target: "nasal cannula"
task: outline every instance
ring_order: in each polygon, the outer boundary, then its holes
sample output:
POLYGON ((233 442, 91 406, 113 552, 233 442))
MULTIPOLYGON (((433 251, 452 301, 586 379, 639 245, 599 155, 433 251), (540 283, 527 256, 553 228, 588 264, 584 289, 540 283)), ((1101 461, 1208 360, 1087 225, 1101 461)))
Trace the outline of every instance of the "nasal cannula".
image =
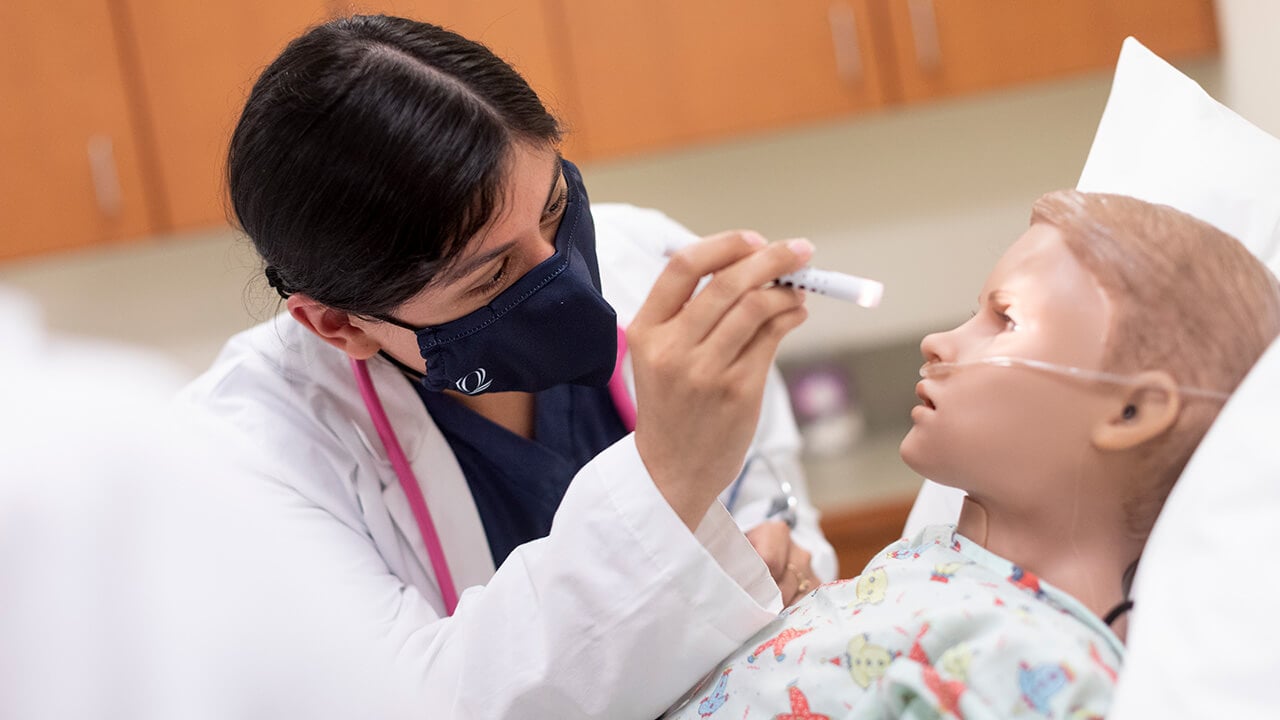
MULTIPOLYGON (((920 368, 920 377, 925 378, 941 377, 962 368, 983 365, 999 367, 1025 367, 1077 378, 1124 385, 1137 385, 1143 382, 1141 376, 1125 375, 1058 364, 1040 360, 1003 356, 994 356, 959 362, 928 362, 920 368)), ((1176 387, 1182 394, 1224 401, 1231 396, 1227 393, 1210 389, 1180 385, 1176 387)))
MULTIPOLYGON (((775 279, 777 284, 795 288, 854 303, 862 307, 869 308, 878 306, 883 296, 884 288, 882 282, 838 272, 807 267, 798 271, 786 274, 775 279)), ((665 254, 669 255, 698 240, 691 236, 686 238, 680 237, 667 238, 665 254)))

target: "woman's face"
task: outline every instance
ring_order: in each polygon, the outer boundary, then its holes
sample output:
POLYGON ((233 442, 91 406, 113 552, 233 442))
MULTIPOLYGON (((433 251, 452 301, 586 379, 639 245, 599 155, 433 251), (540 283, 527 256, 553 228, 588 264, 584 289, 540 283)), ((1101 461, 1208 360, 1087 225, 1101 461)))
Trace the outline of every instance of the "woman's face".
MULTIPOLYGON (((496 214, 469 243, 452 266, 438 275, 428 287, 393 312, 394 317, 414 327, 436 326, 463 316, 484 306, 527 272, 554 254, 554 239, 566 207, 567 189, 558 153, 552 148, 518 144, 513 149, 504 184, 503 197, 496 214)), ((387 323, 367 322, 361 328, 400 361, 414 368, 424 368, 414 333, 387 323)))
MULTIPOLYGON (((1004 496, 1040 492, 1032 478, 1078 466, 1090 443, 1090 431, 1104 405, 1107 388, 1037 370, 979 365, 922 380, 916 387, 921 402, 912 411, 913 426, 899 448, 904 461, 923 476, 979 494, 989 492, 1004 496)), ((1068 250, 1057 227, 1035 223, 1000 259, 982 289, 978 309, 971 319, 953 330, 927 336, 920 345, 925 362, 963 362, 986 357, 1012 356, 1092 369, 1101 368, 1110 321, 1109 302, 1093 277, 1068 250)))

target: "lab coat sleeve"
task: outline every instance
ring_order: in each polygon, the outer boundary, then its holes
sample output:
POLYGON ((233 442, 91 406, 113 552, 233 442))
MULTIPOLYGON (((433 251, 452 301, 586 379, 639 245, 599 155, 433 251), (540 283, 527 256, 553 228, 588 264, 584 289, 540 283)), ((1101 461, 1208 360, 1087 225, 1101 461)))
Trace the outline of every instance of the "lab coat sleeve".
POLYGON ((729 489, 721 496, 724 503, 732 502, 734 517, 741 529, 745 532, 765 521, 773 500, 781 493, 780 479, 789 482, 798 501, 796 525, 792 532, 792 541, 811 553, 811 567, 820 581, 827 582, 836 579, 838 570, 834 550, 823 534, 819 524, 820 514, 811 502, 808 487, 800 457, 801 440, 781 373, 775 367, 770 373, 766 387, 759 426, 748 456, 751 460, 736 495, 729 489))
POLYGON ((465 592, 455 616, 409 655, 431 659, 430 696, 451 699, 451 709, 457 717, 558 717, 647 718, 656 716, 712 666, 775 616, 781 600, 764 566, 721 506, 712 507, 694 535, 687 530, 648 478, 630 436, 601 454, 574 479, 547 538, 521 546, 510 556, 485 588, 465 592))
POLYGON ((423 596, 390 573, 366 536, 300 497, 282 507, 276 529, 280 544, 270 550, 291 557, 271 583, 285 591, 274 599, 275 613, 297 630, 296 665, 321 667, 311 685, 295 685, 299 704, 316 707, 315 695, 338 694, 333 706, 350 706, 349 694, 369 695, 366 678, 347 688, 376 667, 379 717, 478 718, 654 718, 723 657, 774 617, 782 603, 765 567, 722 506, 712 507, 694 534, 686 528, 652 484, 629 435, 589 463, 572 482, 548 537, 517 548, 484 587, 467 588, 453 617, 439 620, 423 596), (332 663, 346 663, 350 672, 333 671, 332 663))

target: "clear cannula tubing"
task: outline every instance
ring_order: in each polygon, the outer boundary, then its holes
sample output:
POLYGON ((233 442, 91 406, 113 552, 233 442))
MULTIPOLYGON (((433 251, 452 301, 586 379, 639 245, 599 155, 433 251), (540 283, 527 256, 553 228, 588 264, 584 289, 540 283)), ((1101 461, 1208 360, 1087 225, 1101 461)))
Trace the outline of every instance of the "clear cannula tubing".
MULTIPOLYGON (((1113 383, 1123 385, 1140 385, 1142 381, 1137 375, 1125 375, 1064 365, 1038 360, 1005 356, 994 356, 956 363, 942 362, 928 362, 920 368, 920 376, 924 378, 940 377, 962 368, 983 365, 999 367, 1024 367, 1081 379, 1113 383)), ((1178 386, 1179 391, 1187 395, 1224 401, 1231 397, 1229 393, 1203 388, 1184 386, 1178 386)))

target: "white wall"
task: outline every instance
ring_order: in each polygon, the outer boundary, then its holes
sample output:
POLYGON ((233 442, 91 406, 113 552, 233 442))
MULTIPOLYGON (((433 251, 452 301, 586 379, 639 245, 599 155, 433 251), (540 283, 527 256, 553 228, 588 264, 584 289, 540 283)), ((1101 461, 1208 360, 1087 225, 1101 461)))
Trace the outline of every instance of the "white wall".
MULTIPOLYGON (((1044 191, 1074 185, 1108 93, 1109 74, 1099 72, 1084 78, 1027 86, 981 96, 901 108, 824 125, 617 162, 586 164, 583 169, 593 201, 612 200, 657 207, 701 233, 750 226, 774 238, 809 236, 819 248, 814 264, 877 278, 887 283, 884 304, 873 312, 819 297, 810 301, 810 321, 785 342, 783 353, 793 358, 916 339, 968 315, 984 277, 998 255, 1025 228, 1031 202, 1044 191)), ((163 350, 194 373, 207 366, 226 336, 274 313, 276 297, 266 288, 244 243, 225 230, 163 239, 138 247, 77 253, 0 266, 0 281, 27 291, 41 302, 54 329, 114 338, 163 350)), ((1216 95, 1221 89, 1217 62, 1200 62, 1184 68, 1216 95)), ((1265 72, 1251 82, 1264 84, 1265 72)))
POLYGON ((1280 3, 1275 0, 1218 0, 1218 16, 1223 45, 1222 63, 1224 72, 1223 102, 1271 134, 1280 136, 1280 3))
MULTIPOLYGON (((798 357, 892 342, 912 341, 967 316, 989 269, 1002 251, 1026 228, 1032 202, 1046 191, 1075 186, 1109 91, 1110 74, 1098 73, 1084 78, 1016 88, 975 97, 901 108, 832 125, 623 162, 585 166, 584 173, 593 201, 616 200, 657 207, 701 233, 736 227, 752 227, 772 238, 807 236, 819 247, 813 264, 883 280, 887 288, 882 307, 869 311, 819 297, 809 301, 810 320, 785 342, 783 354, 798 357)), ((1198 62, 1183 68, 1215 94, 1220 87, 1216 62, 1198 62)))

